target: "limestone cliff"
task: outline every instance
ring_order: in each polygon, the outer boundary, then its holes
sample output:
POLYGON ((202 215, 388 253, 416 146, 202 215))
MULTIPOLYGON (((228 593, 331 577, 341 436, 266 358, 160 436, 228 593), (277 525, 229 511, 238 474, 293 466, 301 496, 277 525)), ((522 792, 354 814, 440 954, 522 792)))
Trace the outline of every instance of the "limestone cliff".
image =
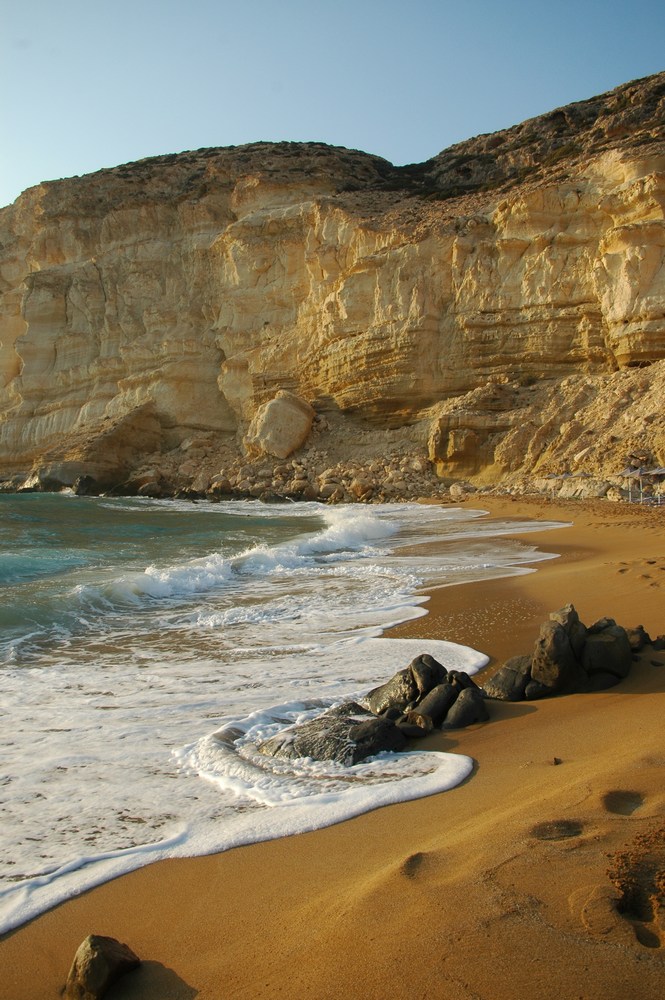
POLYGON ((439 476, 499 481, 534 474, 560 473, 581 462, 600 476, 620 468, 626 451, 640 447, 665 465, 665 128, 665 73, 496 133, 459 144, 423 164, 396 167, 375 156, 320 144, 264 143, 170 155, 31 188, 0 214, 0 478, 38 474, 45 485, 71 482, 84 473, 106 486, 157 471, 173 488, 226 473, 232 487, 242 481, 242 455, 256 460, 256 438, 248 453, 242 441, 257 413, 281 391, 297 396, 317 413, 311 438, 297 453, 310 483, 341 458, 368 466, 387 452, 436 470, 439 476))

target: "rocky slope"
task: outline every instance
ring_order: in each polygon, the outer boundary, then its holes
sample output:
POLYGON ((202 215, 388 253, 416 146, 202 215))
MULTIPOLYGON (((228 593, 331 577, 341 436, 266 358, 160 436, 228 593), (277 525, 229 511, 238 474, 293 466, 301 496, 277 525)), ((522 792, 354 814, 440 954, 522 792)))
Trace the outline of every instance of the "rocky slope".
POLYGON ((665 465, 665 73, 498 132, 456 145, 426 163, 397 168, 375 156, 320 144, 264 143, 164 156, 30 189, 0 213, 0 478, 57 488, 88 474, 98 486, 166 493, 179 488, 344 499, 414 495, 461 478, 477 484, 518 482, 578 471, 593 474, 604 491, 632 452, 647 464, 665 465))

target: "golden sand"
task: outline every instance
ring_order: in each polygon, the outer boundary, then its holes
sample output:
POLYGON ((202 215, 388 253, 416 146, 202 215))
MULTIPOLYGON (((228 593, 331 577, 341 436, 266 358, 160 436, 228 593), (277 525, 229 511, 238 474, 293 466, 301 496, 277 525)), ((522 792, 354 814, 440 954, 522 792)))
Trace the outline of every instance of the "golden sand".
MULTIPOLYGON (((424 997, 445 1000, 658 1000, 665 995, 665 655, 648 647, 626 681, 610 691, 521 704, 491 703, 491 722, 465 730, 431 735, 418 746, 469 753, 477 763, 471 779, 451 791, 414 802, 387 807, 324 830, 197 859, 159 863, 116 880, 60 906, 0 941, 0 1000, 41 1000, 58 997, 76 947, 88 933, 108 934, 127 943, 145 962, 106 995, 112 1000, 236 1000, 254 998, 301 1000, 411 1000, 424 997)), ((562 554, 525 576, 438 590, 430 596, 428 616, 399 627, 395 634, 449 639, 481 648, 497 661, 530 650, 548 612, 572 601, 586 625, 606 614, 626 626, 641 624, 654 636, 665 631, 665 511, 604 503, 560 503, 482 499, 492 516, 572 521, 571 527, 525 536, 544 550, 562 554)))

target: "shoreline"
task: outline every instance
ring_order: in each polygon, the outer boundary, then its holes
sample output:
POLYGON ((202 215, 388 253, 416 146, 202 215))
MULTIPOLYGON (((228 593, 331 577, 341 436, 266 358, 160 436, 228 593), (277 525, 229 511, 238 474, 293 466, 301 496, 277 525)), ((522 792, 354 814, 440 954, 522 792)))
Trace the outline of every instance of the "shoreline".
MULTIPOLYGON (((431 995, 471 997, 622 1000, 627 994, 655 1000, 665 988, 665 926, 618 915, 612 904, 607 858, 653 826, 664 811, 662 721, 665 704, 665 655, 647 650, 627 680, 611 691, 516 704, 491 702, 491 722, 465 730, 433 734, 418 746, 470 754, 476 761, 475 774, 463 784, 437 796, 382 808, 322 830, 191 860, 159 862, 87 892, 0 939, 0 959, 6 972, 0 987, 0 1000, 57 997, 77 945, 89 933, 109 934, 131 945, 145 964, 106 995, 113 998, 315 997, 404 997, 431 995), (547 836, 532 832, 563 821, 575 824, 575 835, 547 836), (611 809, 629 791, 641 799, 632 812, 611 809)), ((464 505, 488 510, 490 517, 574 521, 573 526, 516 536, 560 557, 539 562, 534 573, 442 588, 428 594, 427 614, 386 631, 387 636, 449 639, 490 654, 490 671, 509 656, 530 651, 547 613, 571 601, 587 624, 606 614, 626 626, 641 624, 654 636, 665 631, 663 610, 665 511, 590 501, 557 502, 538 498, 502 499, 470 496, 464 505)))
MULTIPOLYGON (((587 625, 607 614, 626 626, 642 624, 654 637, 665 630, 665 608, 661 609, 657 597, 661 572, 665 578, 665 561, 658 556, 665 537, 665 509, 637 507, 603 501, 552 501, 539 497, 498 499, 483 497, 477 508, 487 509, 490 519, 542 520, 563 522, 565 526, 515 535, 516 540, 533 544, 540 552, 551 553, 556 557, 536 562, 530 572, 484 581, 469 582, 428 591, 427 616, 420 620, 429 636, 448 639, 482 650, 490 655, 490 667, 516 654, 530 652, 541 624, 553 610, 572 602, 587 625), (613 529, 621 534, 612 537, 609 549, 602 533, 613 529), (645 621, 627 620, 634 611, 645 621), (603 566, 608 567, 599 586, 598 575, 603 566), (644 600, 635 600, 637 591, 645 595, 644 600), (509 629, 502 628, 508 618, 509 629), (648 564, 653 557, 653 570, 648 564)), ((409 637, 418 633, 418 619, 395 626, 386 635, 409 637)), ((464 505, 476 507, 471 499, 464 505)))

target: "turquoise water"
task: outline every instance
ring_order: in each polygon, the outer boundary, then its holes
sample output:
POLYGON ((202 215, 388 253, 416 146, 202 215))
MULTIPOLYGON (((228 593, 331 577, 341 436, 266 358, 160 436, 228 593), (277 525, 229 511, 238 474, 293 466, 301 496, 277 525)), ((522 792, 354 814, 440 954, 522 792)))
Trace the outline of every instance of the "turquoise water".
MULTIPOLYGON (((3 599, 0 609, 0 659, 15 655, 23 658, 40 655, 46 645, 59 635, 75 635, 90 627, 90 615, 98 615, 97 628, 110 633, 118 622, 107 617, 129 603, 135 615, 141 595, 129 586, 122 593, 122 580, 131 581, 131 574, 175 560, 184 565, 213 553, 228 559, 255 545, 273 546, 303 532, 315 531, 322 521, 314 515, 295 517, 226 513, 215 505, 173 504, 139 500, 82 498, 71 495, 30 494, 15 496, 0 494, 0 589, 3 599)), ((188 586, 183 579, 184 595, 188 586)))

